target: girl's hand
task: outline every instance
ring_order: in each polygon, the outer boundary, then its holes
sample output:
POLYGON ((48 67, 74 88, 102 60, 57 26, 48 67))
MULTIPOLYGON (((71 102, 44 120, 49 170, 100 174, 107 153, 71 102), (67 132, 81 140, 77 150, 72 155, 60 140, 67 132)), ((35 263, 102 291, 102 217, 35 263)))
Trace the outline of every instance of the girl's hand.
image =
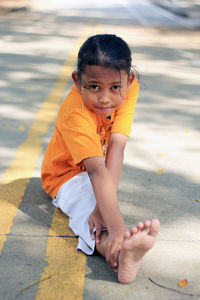
POLYGON ((108 241, 106 251, 106 259, 107 261, 111 266, 115 270, 117 270, 118 264, 118 257, 121 250, 121 247, 124 235, 127 230, 128 229, 124 228, 116 231, 110 232, 108 236, 108 241))
POLYGON ((89 218, 88 222, 89 226, 90 233, 91 235, 91 237, 94 241, 94 232, 93 234, 94 226, 96 229, 96 239, 95 237, 96 243, 100 243, 101 235, 103 226, 104 228, 105 226, 102 217, 97 206, 96 204, 96 206, 89 218))

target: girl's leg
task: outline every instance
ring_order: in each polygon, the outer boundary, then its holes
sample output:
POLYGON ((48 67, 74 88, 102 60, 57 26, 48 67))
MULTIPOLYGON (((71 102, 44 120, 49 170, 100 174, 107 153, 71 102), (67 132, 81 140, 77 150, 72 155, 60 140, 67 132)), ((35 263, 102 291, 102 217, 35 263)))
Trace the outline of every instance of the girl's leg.
MULTIPOLYGON (((139 269, 142 259, 146 252, 152 248, 155 242, 160 226, 160 222, 156 219, 144 223, 138 223, 137 227, 133 227, 130 232, 126 232, 123 240, 121 249, 118 260, 118 278, 119 282, 126 284, 132 282, 135 278, 139 269)), ((107 231, 103 231, 101 239, 101 243, 96 245, 96 249, 101 255, 105 257, 107 243, 108 233, 107 231)))
POLYGON ((101 242, 98 244, 96 244, 96 249, 98 252, 100 254, 105 257, 106 255, 107 240, 108 236, 108 231, 102 231, 101 238, 101 242))
POLYGON ((69 218, 69 226, 72 230, 76 236, 79 236, 77 250, 81 251, 89 255, 93 253, 95 246, 95 241, 91 239, 91 236, 89 230, 88 219, 90 215, 95 207, 96 201, 90 180, 87 172, 83 172, 73 177, 62 185, 56 197, 53 201, 54 205, 62 210, 69 218))

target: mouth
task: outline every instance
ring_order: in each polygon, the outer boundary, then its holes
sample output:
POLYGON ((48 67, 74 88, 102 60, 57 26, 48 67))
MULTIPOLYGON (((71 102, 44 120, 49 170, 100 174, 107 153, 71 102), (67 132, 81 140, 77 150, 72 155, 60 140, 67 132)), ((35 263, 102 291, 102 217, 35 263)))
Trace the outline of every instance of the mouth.
POLYGON ((97 107, 98 110, 106 112, 111 110, 114 108, 110 107, 97 107))

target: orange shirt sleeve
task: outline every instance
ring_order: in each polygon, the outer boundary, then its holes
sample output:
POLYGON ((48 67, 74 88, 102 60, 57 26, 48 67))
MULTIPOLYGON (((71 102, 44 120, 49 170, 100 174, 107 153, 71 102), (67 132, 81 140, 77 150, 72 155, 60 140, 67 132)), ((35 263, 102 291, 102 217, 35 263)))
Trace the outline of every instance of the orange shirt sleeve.
POLYGON ((65 119, 58 124, 58 130, 62 136, 67 147, 75 164, 79 164, 83 160, 87 158, 92 157, 98 156, 103 157, 103 153, 101 147, 100 138, 97 132, 97 126, 94 119, 87 110, 74 109, 68 116, 67 119, 65 119))
POLYGON ((116 111, 114 121, 112 126, 111 133, 119 133, 123 134, 127 136, 130 136, 132 123, 133 121, 133 117, 137 100, 139 89, 139 84, 137 80, 135 79, 127 93, 126 97, 123 104, 122 104, 120 108, 116 111))

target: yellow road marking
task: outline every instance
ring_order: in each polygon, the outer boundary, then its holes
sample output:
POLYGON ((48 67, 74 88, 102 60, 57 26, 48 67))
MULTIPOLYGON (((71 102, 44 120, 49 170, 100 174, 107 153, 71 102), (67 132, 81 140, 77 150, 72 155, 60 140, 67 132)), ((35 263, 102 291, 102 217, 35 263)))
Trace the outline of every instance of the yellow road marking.
POLYGON ((2 183, 0 187, 0 209, 1 213, 0 218, 0 255, 6 240, 5 235, 9 233, 13 223, 14 217, 16 216, 19 205, 21 204, 25 189, 34 171, 37 161, 43 150, 42 145, 43 142, 41 138, 48 130, 49 126, 53 122, 59 102, 63 94, 66 87, 67 81, 70 77, 74 62, 74 58, 70 56, 62 67, 58 78, 54 85, 53 89, 42 105, 41 109, 39 110, 29 131, 27 139, 18 147, 15 157, 10 167, 6 169, 2 178, 2 183))
POLYGON ((5 236, 9 233, 12 226, 14 217, 17 213, 18 207, 22 200, 27 185, 29 181, 29 179, 20 179, 8 184, 0 185, 0 238, 0 254, 1 254, 4 244, 6 242, 7 236, 5 236))
MULTIPOLYGON (((86 256, 82 253, 76 253, 77 240, 76 238, 50 237, 47 242, 46 255, 46 261, 48 265, 44 268, 40 278, 40 283, 37 295, 35 300, 41 300, 45 299, 52 300, 58 299, 56 300, 79 300, 83 299, 83 290, 85 275, 85 270, 86 256)), ((74 235, 67 225, 68 219, 59 209, 55 209, 51 227, 49 231, 49 235, 54 236, 74 236, 74 235)), ((79 48, 80 46, 89 34, 89 28, 85 35, 80 41, 78 47, 79 48)), ((78 49, 77 50, 74 52, 78 52, 78 49)))
POLYGON ((45 135, 50 125, 54 120, 58 105, 66 87, 67 81, 71 77, 71 73, 73 69, 75 60, 74 51, 69 56, 65 63, 62 67, 58 78, 55 83, 52 91, 42 105, 42 106, 36 115, 33 123, 28 133, 28 137, 18 148, 14 159, 10 167, 6 169, 2 178, 0 188, 0 209, 1 213, 0 218, 0 255, 7 237, 5 235, 9 233, 13 224, 13 220, 17 213, 18 208, 22 200, 23 195, 30 178, 31 178, 38 159, 43 150, 41 136, 45 135))
MULTIPOLYGON (((0 255, 4 246, 6 240, 6 236, 10 231, 19 206, 21 204, 25 190, 32 176, 39 157, 43 151, 41 138, 48 130, 50 125, 54 120, 58 105, 62 97, 74 66, 75 58, 79 48, 83 41, 90 32, 87 28, 87 34, 79 41, 77 46, 68 58, 66 62, 62 67, 58 78, 51 93, 46 99, 39 110, 29 131, 27 139, 18 148, 15 157, 10 167, 4 173, 0 187, 0 255)), ((59 237, 50 237, 47 242, 46 260, 48 264, 41 275, 41 280, 36 299, 75 299, 77 300, 82 299, 85 271, 84 273, 86 259, 85 255, 76 253, 75 248, 78 241, 72 237, 67 243, 67 238, 59 237)), ((49 235, 63 235, 73 236, 73 232, 68 232, 67 222, 68 218, 57 209, 55 210, 49 235)))
MULTIPOLYGON (((44 269, 40 279, 40 283, 38 292, 36 298, 38 300, 45 300, 43 299, 53 300, 57 299, 59 300, 63 299, 70 300, 79 300, 83 298, 83 290, 85 275, 85 268, 86 258, 85 254, 76 252, 77 240, 76 238, 71 238, 51 237, 53 238, 48 238, 46 254, 46 261, 48 264, 44 269)), ((73 236, 73 234, 67 225, 67 218, 59 209, 55 209, 55 211, 49 235, 73 236)))

